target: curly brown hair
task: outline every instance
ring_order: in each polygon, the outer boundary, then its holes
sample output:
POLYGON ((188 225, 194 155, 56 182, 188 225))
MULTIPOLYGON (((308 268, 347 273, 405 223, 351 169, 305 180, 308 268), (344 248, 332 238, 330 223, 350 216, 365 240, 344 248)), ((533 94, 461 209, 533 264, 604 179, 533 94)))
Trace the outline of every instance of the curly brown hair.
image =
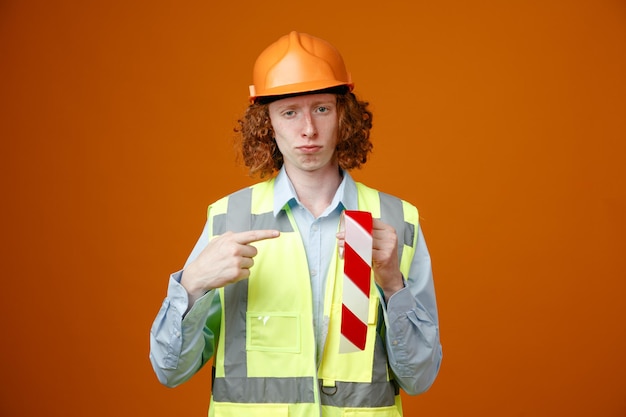
MULTIPOLYGON (((234 129, 239 135, 241 143, 241 150, 244 164, 248 167, 250 176, 269 177, 283 166, 283 157, 276 143, 268 109, 270 100, 253 102, 246 110, 242 118, 238 120, 238 127, 234 129)), ((367 154, 372 151, 373 145, 369 138, 372 125, 372 113, 367 108, 369 103, 358 99, 354 93, 347 91, 335 93, 337 98, 338 122, 338 142, 336 148, 336 155, 340 168, 348 170, 358 168, 367 161, 367 154)))

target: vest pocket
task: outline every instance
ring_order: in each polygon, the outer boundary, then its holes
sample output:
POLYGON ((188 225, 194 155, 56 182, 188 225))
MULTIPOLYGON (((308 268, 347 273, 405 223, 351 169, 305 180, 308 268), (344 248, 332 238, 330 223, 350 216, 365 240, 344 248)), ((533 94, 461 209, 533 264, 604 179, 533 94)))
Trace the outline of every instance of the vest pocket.
POLYGON ((246 317, 246 350, 269 351, 299 353, 301 348, 300 343, 301 338, 300 333, 300 315, 297 313, 281 312, 247 312, 246 317))
POLYGON ((256 417, 288 417, 289 411, 289 406, 285 404, 248 404, 226 403, 221 403, 217 402, 212 404, 214 413, 214 417, 240 417, 253 415, 256 417))

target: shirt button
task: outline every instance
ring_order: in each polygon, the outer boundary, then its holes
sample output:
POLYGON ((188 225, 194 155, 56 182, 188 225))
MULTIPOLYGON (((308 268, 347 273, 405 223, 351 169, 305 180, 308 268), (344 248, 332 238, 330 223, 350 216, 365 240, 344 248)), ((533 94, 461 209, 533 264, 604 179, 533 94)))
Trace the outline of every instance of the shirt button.
POLYGON ((316 224, 315 223, 312 227, 313 232, 314 231, 318 231, 319 230, 319 226, 316 224))
POLYGON ((398 343, 398 341, 397 340, 393 340, 392 343, 392 345, 396 346, 398 343))
POLYGON ((314 269, 310 270, 310 272, 311 276, 315 276, 317 275, 317 271, 314 269))

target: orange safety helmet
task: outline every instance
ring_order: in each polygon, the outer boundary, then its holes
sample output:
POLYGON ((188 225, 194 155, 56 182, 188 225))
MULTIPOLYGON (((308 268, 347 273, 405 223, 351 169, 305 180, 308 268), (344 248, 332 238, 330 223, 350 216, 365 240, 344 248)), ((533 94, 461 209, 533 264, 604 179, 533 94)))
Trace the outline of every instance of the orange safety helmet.
POLYGON ((256 60, 253 71, 253 85, 250 85, 250 100, 254 102, 257 98, 272 96, 310 92, 338 86, 347 86, 351 91, 353 87, 350 75, 346 68, 342 57, 337 49, 329 43, 319 38, 303 33, 292 31, 290 34, 283 36, 264 50, 256 60))

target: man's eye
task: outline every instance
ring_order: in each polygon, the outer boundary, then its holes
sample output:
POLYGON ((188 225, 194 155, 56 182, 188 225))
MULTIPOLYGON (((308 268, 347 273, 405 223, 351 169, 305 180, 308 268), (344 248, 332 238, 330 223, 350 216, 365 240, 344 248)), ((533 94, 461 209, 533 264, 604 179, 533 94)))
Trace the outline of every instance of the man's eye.
POLYGON ((284 112, 284 115, 289 117, 295 115, 295 111, 291 110, 289 110, 284 112))
POLYGON ((318 108, 318 112, 323 113, 327 112, 329 111, 328 107, 327 107, 322 106, 318 108))

